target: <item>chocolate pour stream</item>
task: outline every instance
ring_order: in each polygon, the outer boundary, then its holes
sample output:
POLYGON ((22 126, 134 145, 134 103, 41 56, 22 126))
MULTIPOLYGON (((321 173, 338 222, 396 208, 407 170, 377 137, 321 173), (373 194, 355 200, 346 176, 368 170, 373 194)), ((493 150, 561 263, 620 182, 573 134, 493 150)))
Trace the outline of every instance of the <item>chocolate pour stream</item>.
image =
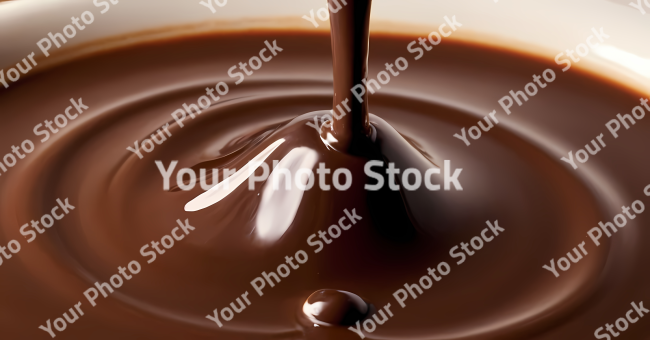
POLYGON ((334 95, 333 110, 340 115, 340 109, 344 101, 350 106, 351 112, 342 117, 334 118, 331 127, 324 127, 321 133, 321 137, 336 149, 343 152, 358 150, 368 137, 371 131, 369 122, 367 94, 364 94, 364 99, 362 103, 351 97, 351 89, 367 77, 367 71, 369 40, 369 21, 371 9, 371 0, 349 0, 347 5, 342 5, 336 0, 329 0, 332 49, 334 73, 334 95), (337 12, 332 11, 338 8, 337 12))

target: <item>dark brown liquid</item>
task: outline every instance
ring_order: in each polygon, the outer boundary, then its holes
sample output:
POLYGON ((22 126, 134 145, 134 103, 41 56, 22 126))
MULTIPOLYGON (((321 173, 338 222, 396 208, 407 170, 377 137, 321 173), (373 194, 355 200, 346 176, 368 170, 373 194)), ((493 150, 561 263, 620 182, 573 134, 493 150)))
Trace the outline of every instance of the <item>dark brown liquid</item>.
MULTIPOLYGON (((405 49, 413 37, 371 36, 370 75, 401 55, 408 58, 411 66, 370 98, 371 122, 381 132, 378 141, 397 137, 384 120, 420 151, 416 154, 395 152, 391 158, 407 163, 430 158, 436 165, 450 159, 454 167, 462 168, 463 191, 428 192, 425 199, 394 203, 392 210, 425 211, 432 218, 402 234, 402 225, 387 226, 373 218, 379 209, 363 186, 365 159, 328 149, 314 130, 304 125, 309 115, 287 124, 307 112, 330 109, 332 102, 332 61, 329 35, 267 31, 200 36, 121 49, 75 61, 25 79, 0 95, 4 123, 0 128, 0 145, 12 145, 31 137, 37 149, 0 178, 2 245, 12 238, 20 241, 23 249, 0 267, 0 294, 3 336, 10 339, 46 339, 50 336, 38 328, 81 301, 85 315, 56 337, 63 339, 360 339, 345 327, 315 327, 302 319, 302 306, 312 293, 325 288, 352 292, 373 305, 373 312, 391 302, 394 316, 367 339, 590 339, 595 329, 625 314, 631 301, 650 301, 645 260, 650 256, 648 218, 643 213, 599 247, 587 244, 588 255, 558 279, 541 267, 586 240, 586 231, 620 212, 620 206, 645 197, 642 190, 647 184, 648 159, 626 153, 650 142, 647 122, 641 121, 575 172, 552 150, 578 148, 602 132, 607 121, 637 105, 641 94, 575 69, 563 74, 549 61, 501 50, 447 40, 416 62, 405 49), (279 240, 270 243, 258 242, 256 216, 261 209, 283 210, 282 201, 264 202, 244 185, 216 205, 192 214, 183 210, 184 205, 204 190, 165 192, 154 160, 179 161, 177 169, 207 162, 215 166, 240 167, 247 159, 236 150, 264 148, 281 134, 288 141, 276 152, 281 156, 298 147, 313 149, 330 168, 346 167, 353 172, 354 185, 347 192, 311 190, 304 193, 293 222, 279 240), (239 85, 230 84, 230 93, 181 129, 172 123, 172 136, 141 159, 124 148, 158 130, 183 103, 194 103, 207 87, 226 80, 228 68, 257 54, 266 40, 275 41, 285 50, 239 85), (508 117, 469 148, 452 135, 469 126, 497 107, 497 100, 546 68, 554 68, 559 78, 508 117), (44 145, 30 132, 35 125, 64 111, 70 97, 81 98, 90 109, 44 145), (20 226, 51 211, 56 199, 68 197, 76 210, 29 244, 19 232, 20 226), (394 302, 393 292, 418 279, 444 260, 452 271, 404 309, 394 302), (82 293, 97 281, 104 282, 134 259, 142 265, 142 271, 106 298, 100 297, 92 308, 82 293), (196 229, 149 265, 139 251, 142 246, 171 233, 177 219, 188 220, 196 229), (337 222, 347 208, 364 218, 317 254, 306 242, 309 236, 337 222), (451 248, 480 234, 489 219, 506 230, 459 266, 449 254, 451 248), (275 269, 301 249, 309 255, 309 260, 259 297, 249 282, 275 269), (247 291, 252 304, 221 328, 206 318, 214 309, 226 307, 247 291), (255 146, 246 144, 267 130, 268 137, 255 146)), ((642 339, 650 330, 645 317, 624 332, 627 339, 642 339)))
POLYGON ((352 96, 351 89, 362 82, 367 76, 369 24, 372 0, 355 0, 347 1, 347 6, 337 0, 329 0, 328 4, 330 9, 341 7, 336 13, 330 13, 334 78, 334 95, 333 110, 337 110, 337 106, 341 107, 345 101, 352 111, 339 119, 334 119, 330 127, 325 127, 321 134, 326 141, 329 132, 335 140, 327 141, 337 149, 345 152, 360 149, 370 134, 368 107, 368 92, 363 96, 365 100, 361 103, 352 96))

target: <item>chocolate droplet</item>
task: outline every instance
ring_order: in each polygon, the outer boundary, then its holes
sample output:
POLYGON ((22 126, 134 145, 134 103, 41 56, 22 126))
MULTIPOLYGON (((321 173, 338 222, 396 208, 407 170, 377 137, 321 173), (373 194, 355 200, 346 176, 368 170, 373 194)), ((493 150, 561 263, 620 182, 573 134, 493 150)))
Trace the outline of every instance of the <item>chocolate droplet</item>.
POLYGON ((352 325, 366 316, 369 309, 368 304, 358 296, 349 292, 329 289, 315 291, 307 300, 303 306, 303 311, 308 318, 319 325, 332 325, 347 326, 352 325))

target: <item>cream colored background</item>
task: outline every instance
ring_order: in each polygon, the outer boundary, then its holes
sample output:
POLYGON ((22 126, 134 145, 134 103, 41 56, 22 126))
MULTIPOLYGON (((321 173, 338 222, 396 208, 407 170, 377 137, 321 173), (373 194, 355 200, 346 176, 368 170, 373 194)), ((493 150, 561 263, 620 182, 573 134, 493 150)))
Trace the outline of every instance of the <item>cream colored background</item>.
MULTIPOLYGON (((612 37, 605 43, 637 57, 635 66, 628 60, 609 61, 596 54, 590 54, 582 67, 605 67, 610 76, 626 82, 630 81, 650 89, 650 13, 645 15, 628 5, 626 0, 497 0, 374 0, 371 19, 373 30, 410 31, 424 35, 442 23, 444 15, 455 15, 463 25, 461 34, 453 36, 468 39, 479 39, 485 42, 507 45, 541 54, 552 60, 556 54, 569 48, 573 49, 590 35, 592 27, 603 28, 612 37)), ((326 0, 231 0, 215 14, 195 0, 122 0, 102 16, 92 0, 19 0, 0 3, 0 67, 10 67, 34 50, 40 56, 36 43, 50 32, 60 32, 73 16, 79 16, 83 11, 90 10, 95 14, 95 22, 68 43, 67 48, 101 38, 171 25, 196 25, 196 29, 219 29, 216 23, 227 21, 230 27, 267 27, 280 25, 314 30, 313 25, 300 17, 326 5, 326 0), (283 18, 274 22, 257 19, 283 18)))

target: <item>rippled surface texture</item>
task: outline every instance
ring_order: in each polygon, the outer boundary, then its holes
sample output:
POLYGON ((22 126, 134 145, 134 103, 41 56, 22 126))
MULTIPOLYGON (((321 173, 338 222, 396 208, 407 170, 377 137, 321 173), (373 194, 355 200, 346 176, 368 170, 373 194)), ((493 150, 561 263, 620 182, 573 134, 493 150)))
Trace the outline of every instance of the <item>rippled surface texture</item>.
MULTIPOLYGON (((452 136, 498 107, 497 101, 511 90, 523 88, 533 75, 554 66, 544 61, 507 52, 446 41, 416 62, 405 48, 413 38, 371 37, 370 75, 373 77, 388 63, 403 55, 410 66, 370 98, 370 111, 388 122, 436 165, 450 159, 454 168, 462 168, 463 191, 435 192, 427 202, 435 219, 416 229, 415 236, 397 241, 378 229, 372 217, 372 200, 363 188, 363 162, 353 156, 334 155, 321 144, 315 130, 294 121, 296 129, 314 130, 313 136, 287 141, 277 150, 330 163, 332 169, 344 165, 355 174, 353 187, 347 192, 322 193, 314 188, 298 198, 262 200, 260 185, 252 193, 242 186, 221 202, 198 212, 184 212, 184 205, 204 191, 199 186, 190 191, 163 191, 163 180, 154 162, 179 160, 177 168, 242 163, 236 157, 249 142, 267 146, 274 141, 271 132, 308 111, 329 110, 332 102, 332 65, 329 35, 278 32, 218 35, 137 46, 65 64, 21 82, 0 95, 0 146, 5 147, 30 137, 36 144, 36 150, 0 178, 2 244, 19 239, 23 249, 0 267, 0 323, 6 339, 41 339, 49 336, 37 328, 83 300, 85 315, 59 336, 67 339, 359 339, 345 328, 314 328, 300 320, 303 303, 314 292, 326 288, 351 292, 379 308, 391 302, 395 316, 367 337, 372 339, 587 339, 615 308, 625 312, 630 302, 649 298, 647 215, 642 215, 601 246, 588 248, 589 255, 558 278, 541 267, 586 240, 588 230, 620 212, 619 206, 644 197, 649 159, 634 153, 650 139, 645 121, 615 141, 577 171, 558 159, 568 150, 580 148, 605 130, 604 124, 620 112, 629 112, 641 97, 572 68, 469 147, 452 136), (415 283, 428 269, 446 260, 452 272, 402 310, 391 295, 407 282, 415 283), (170 114, 184 103, 195 103, 205 88, 225 80, 231 91, 194 120, 188 119, 183 129, 174 124, 170 114), (82 98, 89 110, 42 145, 32 132, 34 125, 64 112, 70 98, 82 98), (143 269, 108 298, 99 297, 94 308, 87 303, 82 293, 97 281, 106 282, 118 267, 138 259, 143 269), (20 226, 49 212, 58 198, 67 198, 77 209, 29 244, 19 232, 20 226), (316 255, 305 239, 337 221, 344 209, 354 209, 364 219, 316 255), (259 297, 249 284, 264 271, 274 270, 297 250, 307 251, 310 260, 259 297), (506 231, 458 267, 447 251, 461 242, 468 242, 495 219, 506 231), (186 218, 196 230, 148 265, 139 252, 142 245, 159 240, 186 218), (227 74, 229 67, 246 61, 273 40, 284 50, 237 86, 227 74), (220 329, 205 316, 250 291, 252 305, 220 329), (125 149, 170 122, 171 136, 142 159, 125 149), (293 211, 293 220, 277 212, 293 211)), ((636 324, 624 334, 639 340, 649 325, 636 324)))

